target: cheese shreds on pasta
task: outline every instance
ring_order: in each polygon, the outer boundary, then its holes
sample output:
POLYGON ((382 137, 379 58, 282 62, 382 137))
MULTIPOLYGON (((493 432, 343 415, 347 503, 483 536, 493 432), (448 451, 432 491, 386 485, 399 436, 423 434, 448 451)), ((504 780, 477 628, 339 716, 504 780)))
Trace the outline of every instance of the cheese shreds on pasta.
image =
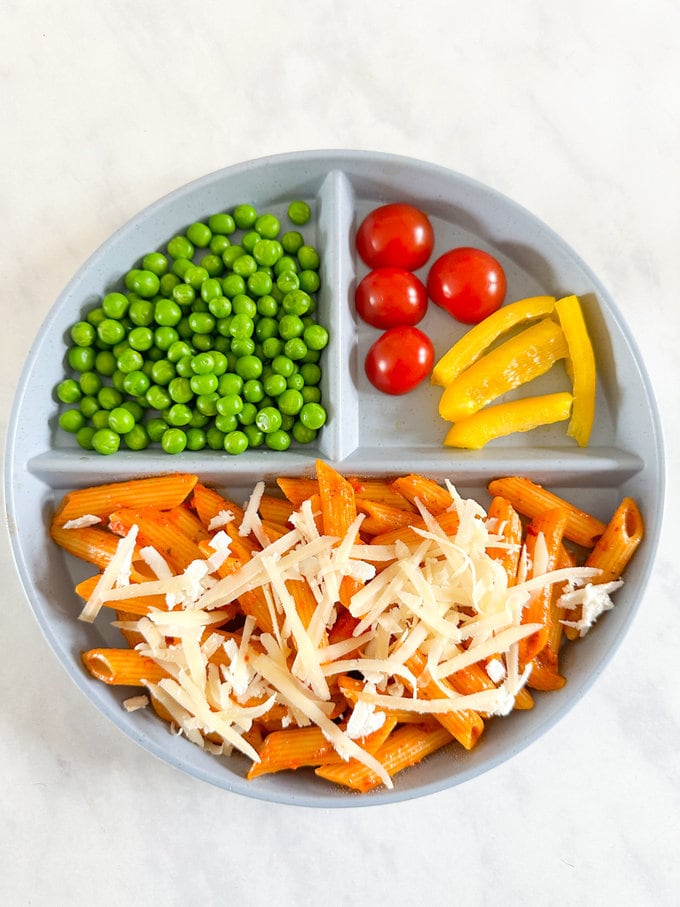
MULTIPOLYGON (((309 498, 290 516, 290 530, 271 543, 259 514, 265 483, 258 482, 246 504, 238 533, 261 543, 250 559, 220 578, 218 571, 230 554, 231 538, 223 529, 234 517, 225 509, 210 522, 209 554, 175 575, 160 552, 146 546, 137 553, 157 578, 139 583, 129 583, 138 527, 133 525, 118 545, 79 618, 92 622, 104 604, 140 596, 165 595, 169 610, 152 608, 142 617, 114 622, 119 628, 139 634, 138 654, 156 662, 168 675, 144 684, 154 705, 164 710, 176 732, 213 753, 230 754, 234 749, 256 762, 261 758, 249 734, 254 723, 276 706, 280 727, 316 725, 343 760, 357 760, 390 788, 393 782, 381 761, 356 742, 383 727, 387 710, 401 710, 427 720, 469 710, 488 715, 507 715, 532 669, 519 661, 520 643, 541 629, 541 623, 522 623, 523 612, 534 590, 554 585, 562 610, 580 608, 580 618, 561 621, 583 635, 602 612, 613 606, 609 595, 621 582, 597 585, 595 568, 567 567, 527 579, 526 550, 521 550, 518 580, 510 586, 504 567, 487 552, 504 545, 498 528, 477 502, 462 498, 450 482, 447 486, 459 527, 449 536, 418 498, 414 542, 370 545, 361 540, 362 513, 358 515, 342 539, 320 533, 309 498), (248 612, 233 634, 227 628, 241 596, 254 595, 272 624, 267 633, 248 612), (457 692, 447 679, 479 663, 487 681, 475 691, 457 692), (335 713, 334 693, 342 676, 354 678, 352 705, 335 713), (347 637, 332 642, 331 632, 340 612, 352 622, 347 637), (346 609, 339 601, 341 584, 347 576, 358 582, 346 609), (300 583, 313 607, 311 615, 299 611, 295 583, 300 583), (424 684, 439 691, 437 698, 423 695, 424 684), (426 666, 421 677, 413 667, 413 659, 426 666)), ((548 564, 545 542, 539 539, 534 552, 534 574, 548 564)), ((124 701, 128 711, 145 706, 149 699, 142 695, 124 701)))

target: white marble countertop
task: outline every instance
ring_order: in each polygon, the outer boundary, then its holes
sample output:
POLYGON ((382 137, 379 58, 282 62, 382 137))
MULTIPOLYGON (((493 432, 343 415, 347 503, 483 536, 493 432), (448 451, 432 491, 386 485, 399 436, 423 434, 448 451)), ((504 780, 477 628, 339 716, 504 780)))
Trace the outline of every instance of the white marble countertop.
POLYGON ((655 572, 632 630, 596 685, 567 717, 536 744, 481 778, 434 796, 374 809, 314 810, 270 805, 223 792, 178 773, 135 746, 85 701, 46 645, 19 586, 4 531, 0 559, 3 592, 0 729, 0 901, 10 905, 245 904, 443 904, 668 905, 678 903, 680 824, 680 696, 677 676, 680 572, 675 543, 679 487, 673 468, 680 452, 677 351, 680 347, 680 308, 678 304, 680 9, 673 0, 482 3, 305 0, 283 5, 254 0, 248 3, 75 0, 37 3, 4 5, 0 14, 0 169, 3 308, 8 319, 0 370, 0 414, 4 436, 15 383, 33 337, 61 288, 94 249, 141 208, 187 181, 230 164, 278 152, 322 148, 373 149, 429 160, 477 178, 520 202, 566 239, 607 285, 638 341, 658 397, 670 465, 665 528, 655 572))

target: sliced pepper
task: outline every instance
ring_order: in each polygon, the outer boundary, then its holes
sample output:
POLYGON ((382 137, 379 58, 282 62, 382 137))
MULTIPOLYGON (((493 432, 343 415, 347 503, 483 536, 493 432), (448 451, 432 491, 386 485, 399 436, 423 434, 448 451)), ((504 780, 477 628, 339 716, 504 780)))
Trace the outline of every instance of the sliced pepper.
POLYGON ((567 434, 583 447, 588 444, 594 420, 596 391, 596 367, 593 349, 578 297, 572 295, 556 301, 556 310, 568 347, 567 368, 572 384, 572 391, 574 400, 570 422, 567 429, 567 434))
POLYGON ((474 362, 501 336, 523 322, 528 322, 551 314, 555 306, 555 296, 537 296, 520 300, 502 307, 469 330, 460 340, 449 349, 436 364, 431 375, 431 384, 445 387, 474 362))
POLYGON ((468 368, 449 384, 443 392, 439 405, 439 412, 444 421, 457 422, 473 414, 503 394, 547 372, 556 361, 567 356, 568 348, 561 328, 549 317, 536 324, 525 329, 488 353, 468 368))
POLYGON ((550 394, 528 397, 488 407, 454 424, 446 435, 444 442, 445 446, 470 449, 480 449, 493 439, 506 436, 513 433, 529 431, 539 426, 550 424, 568 419, 571 411, 572 403, 572 395, 566 391, 550 394))

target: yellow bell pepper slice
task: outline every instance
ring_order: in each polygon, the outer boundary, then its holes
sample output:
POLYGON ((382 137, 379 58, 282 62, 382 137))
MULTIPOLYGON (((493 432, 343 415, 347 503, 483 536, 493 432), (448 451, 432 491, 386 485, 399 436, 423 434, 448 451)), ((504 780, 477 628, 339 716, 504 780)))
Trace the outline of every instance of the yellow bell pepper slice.
POLYGON ((572 295, 556 301, 556 310, 568 347, 567 368, 572 384, 573 401, 572 414, 566 433, 582 447, 588 444, 594 422, 596 390, 596 367, 593 349, 578 297, 572 295))
POLYGON ((540 426, 563 421, 569 418, 572 406, 572 395, 566 391, 550 394, 528 397, 488 407, 454 424, 444 439, 444 446, 471 449, 480 449, 493 439, 506 436, 513 433, 530 431, 540 426))
POLYGON ((457 422, 473 414, 503 394, 547 372, 556 361, 567 356, 568 349, 562 329, 549 317, 535 325, 530 326, 492 350, 464 371, 446 387, 439 402, 439 414, 446 421, 457 422))
POLYGON ((432 384, 445 387, 474 362, 500 337, 521 323, 535 320, 551 314, 555 306, 555 296, 536 296, 517 301, 502 307, 465 333, 461 339, 448 350, 435 365, 430 379, 432 384))

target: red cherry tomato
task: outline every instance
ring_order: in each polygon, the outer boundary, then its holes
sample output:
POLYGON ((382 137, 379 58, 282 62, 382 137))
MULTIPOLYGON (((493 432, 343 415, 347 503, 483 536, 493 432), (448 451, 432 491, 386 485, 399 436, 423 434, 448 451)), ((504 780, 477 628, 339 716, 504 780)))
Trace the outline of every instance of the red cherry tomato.
POLYGON ((390 328, 379 337, 368 351, 365 362, 365 371, 370 382, 379 390, 387 394, 400 395, 409 392, 425 379, 434 366, 434 349, 431 341, 421 330, 412 326, 399 326, 390 328))
POLYGON ((400 325, 415 325, 424 317, 428 305, 427 291, 423 283, 411 272, 402 268, 378 268, 370 272, 360 281, 355 293, 355 303, 358 314, 367 323, 377 328, 384 329, 400 325))
POLYGON ((420 210, 408 204, 395 203, 382 206, 369 213, 359 227, 356 239, 356 248, 363 261, 371 268, 390 267, 397 267, 412 271, 424 265, 430 257, 434 244, 434 232, 428 217, 420 210))
POLYGON ((456 319, 467 324, 476 324, 495 311, 502 305, 506 291, 506 278, 502 267, 496 259, 482 250, 466 247, 449 250, 434 262, 429 272, 427 284, 428 293, 433 302, 445 309, 456 319))

